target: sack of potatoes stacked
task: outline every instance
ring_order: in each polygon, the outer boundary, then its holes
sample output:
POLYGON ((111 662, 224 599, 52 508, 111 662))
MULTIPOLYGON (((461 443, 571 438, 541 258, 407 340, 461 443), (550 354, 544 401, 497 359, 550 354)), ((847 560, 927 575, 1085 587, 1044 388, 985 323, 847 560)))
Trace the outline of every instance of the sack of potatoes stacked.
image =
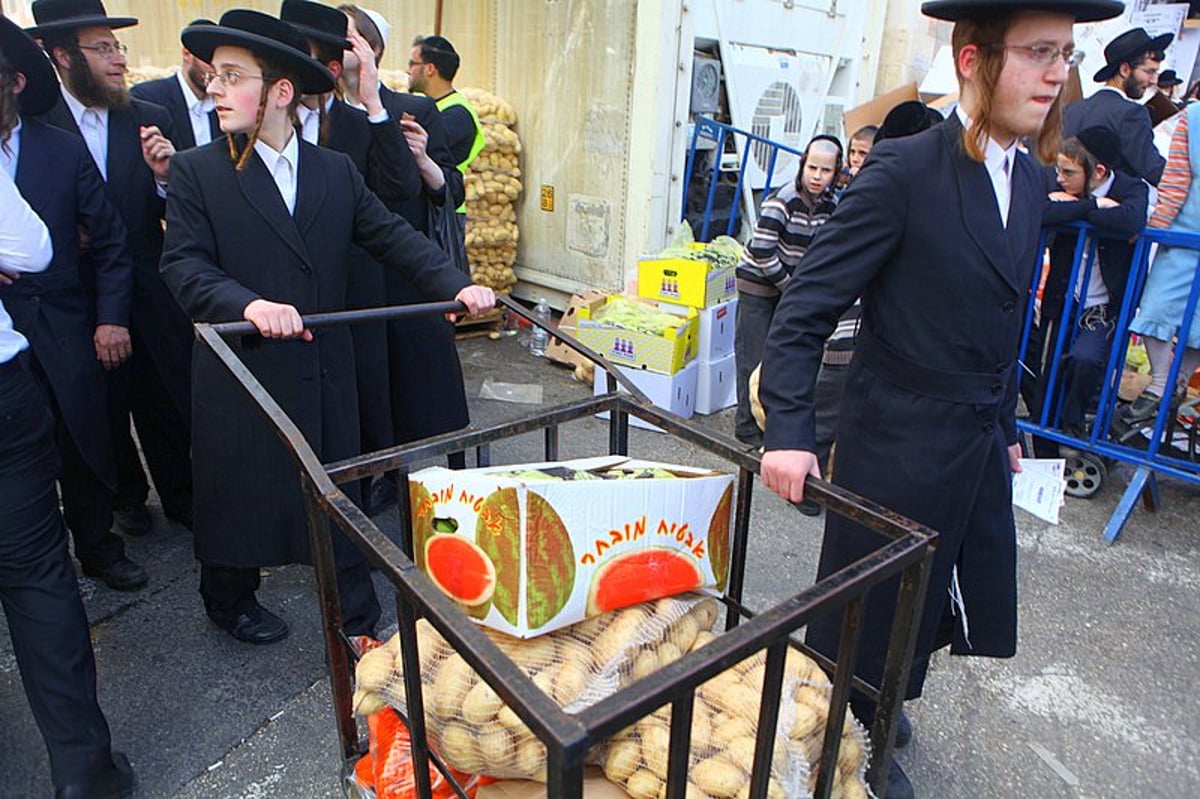
POLYGON ((491 93, 478 89, 463 89, 464 93, 479 117, 486 143, 484 148, 471 164, 465 177, 465 186, 467 210, 466 247, 473 276, 477 282, 488 286, 501 293, 507 293, 517 281, 512 266, 516 260, 519 237, 515 205, 522 192, 521 171, 519 164, 521 145, 515 130, 516 116, 510 104, 491 93))
MULTIPOLYGON (((713 640, 718 607, 714 599, 692 594, 621 609, 533 639, 516 639, 488 629, 483 631, 565 712, 576 712, 713 640)), ((425 620, 418 622, 417 635, 430 745, 456 770, 495 777, 545 781, 545 748, 521 720, 425 620)), ((693 714, 687 796, 691 799, 737 799, 748 796, 765 659, 761 653, 710 680, 698 689, 693 714)), ((781 706, 769 795, 774 799, 809 796, 815 778, 811 775, 821 753, 830 686, 824 674, 813 661, 793 650, 787 660, 784 696, 792 699, 781 706)), ((602 766, 606 777, 636 799, 661 799, 665 796, 671 708, 664 707, 590 751, 588 761, 602 766)), ((386 705, 405 708, 401 654, 397 635, 382 646, 365 654, 356 666, 355 711, 365 716, 386 705)), ((867 752, 863 731, 846 715, 834 796, 867 797, 864 779, 867 752)))

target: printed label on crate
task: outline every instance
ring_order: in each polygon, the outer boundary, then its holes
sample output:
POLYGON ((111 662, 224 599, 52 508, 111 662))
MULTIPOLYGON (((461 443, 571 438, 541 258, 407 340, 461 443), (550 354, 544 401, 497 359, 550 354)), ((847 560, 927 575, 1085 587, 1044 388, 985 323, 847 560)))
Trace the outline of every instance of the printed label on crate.
POLYGON ((438 587, 484 625, 521 637, 534 636, 620 607, 711 586, 723 591, 728 576, 733 476, 681 466, 614 458, 574 462, 533 464, 470 470, 426 469, 409 478, 415 562, 438 587))

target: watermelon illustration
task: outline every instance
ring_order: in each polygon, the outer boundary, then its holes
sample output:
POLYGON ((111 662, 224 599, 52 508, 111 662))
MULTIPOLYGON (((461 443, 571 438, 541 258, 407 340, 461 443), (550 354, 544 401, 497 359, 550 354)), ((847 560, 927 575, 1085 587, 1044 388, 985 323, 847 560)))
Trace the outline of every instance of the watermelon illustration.
POLYGON ((553 619, 567 603, 574 589, 575 581, 575 559, 573 545, 565 525, 550 503, 538 494, 528 492, 526 509, 527 556, 527 624, 530 629, 538 629, 553 619))
POLYGON ((710 562, 716 581, 717 591, 723 591, 727 581, 730 563, 730 523, 732 499, 732 484, 727 486, 715 510, 710 522, 707 539, 707 546, 710 562))
POLYGON ((663 547, 648 547, 612 557, 600 565, 593 575, 588 597, 587 614, 591 616, 639 603, 695 590, 703 586, 704 580, 699 568, 690 553, 663 547))
POLYGON ((412 540, 414 561, 418 569, 425 570, 425 544, 435 533, 433 525, 436 509, 431 493, 423 484, 417 481, 410 481, 409 486, 412 540))
POLYGON ((514 626, 518 625, 520 573, 520 530, 519 499, 516 488, 505 488, 494 492, 485 499, 478 513, 476 531, 476 541, 495 566, 496 583, 492 601, 494 606, 505 620, 514 626))
POLYGON ((492 599, 497 583, 497 573, 492 561, 482 549, 465 537, 451 534, 443 534, 430 537, 425 544, 424 559, 428 577, 446 594, 468 608, 484 605, 492 599))

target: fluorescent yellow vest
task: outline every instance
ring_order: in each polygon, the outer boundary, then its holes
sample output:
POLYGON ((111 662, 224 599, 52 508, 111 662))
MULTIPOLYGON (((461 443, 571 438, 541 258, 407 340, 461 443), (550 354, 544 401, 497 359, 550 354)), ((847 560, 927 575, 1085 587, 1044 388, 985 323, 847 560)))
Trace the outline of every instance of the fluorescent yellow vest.
MULTIPOLYGON (((456 166, 465 175, 470 164, 484 148, 486 143, 478 116, 473 108, 461 92, 456 90, 435 102, 440 113, 453 106, 462 106, 470 115, 475 126, 475 136, 470 150, 466 159, 456 166)), ((466 213, 465 201, 456 211, 462 214, 466 213)))

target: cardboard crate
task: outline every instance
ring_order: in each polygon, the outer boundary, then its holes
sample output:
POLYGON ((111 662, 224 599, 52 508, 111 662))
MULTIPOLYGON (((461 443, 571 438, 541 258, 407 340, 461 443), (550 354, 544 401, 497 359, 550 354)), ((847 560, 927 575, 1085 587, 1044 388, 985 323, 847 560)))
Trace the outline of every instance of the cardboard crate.
POLYGON ((638 295, 644 298, 698 308, 706 308, 726 301, 736 296, 735 270, 733 266, 720 268, 705 260, 696 261, 680 258, 642 258, 638 265, 638 295))
MULTIPOLYGON (((609 293, 590 290, 582 295, 572 295, 567 307, 557 325, 558 329, 563 331, 578 340, 578 319, 579 309, 584 305, 605 297, 609 293)), ((569 366, 573 368, 591 361, 570 348, 556 337, 551 337, 550 342, 546 350, 546 358, 552 361, 569 366)))
MULTIPOLYGON (((617 367, 621 374, 627 378, 651 400, 655 406, 668 411, 684 419, 691 418, 695 410, 699 374, 701 365, 694 361, 673 375, 663 375, 647 371, 617 367)), ((607 383, 605 370, 597 368, 593 377, 594 397, 607 393, 607 383)), ((634 417, 630 417, 630 425, 656 432, 663 432, 661 428, 634 417)), ((608 419, 608 412, 597 414, 598 418, 608 419)))
MULTIPOLYGON (((697 311, 698 319, 698 346, 696 359, 702 363, 714 362, 734 353, 735 341, 735 326, 737 298, 697 311)), ((672 303, 661 302, 657 304, 661 309, 681 314, 686 312, 688 307, 672 303)))
MULTIPOLYGON (((578 340, 615 364, 667 374, 674 374, 695 357, 698 337, 698 316, 696 310, 688 307, 686 316, 680 316, 679 326, 667 330, 659 337, 607 325, 593 320, 593 316, 604 305, 622 297, 615 295, 599 298, 580 306, 578 318, 578 340)), ((627 300, 635 298, 623 297, 627 300)))
POLYGON ((713 414, 737 404, 736 379, 736 358, 731 354, 721 359, 707 363, 698 363, 698 368, 695 412, 701 414, 713 414))
POLYGON ((733 476, 703 469, 629 459, 621 455, 564 462, 511 465, 465 470, 431 467, 410 476, 414 548, 419 550, 418 564, 443 591, 460 601, 449 586, 474 590, 467 612, 485 626, 519 637, 533 637, 612 609, 725 583, 725 575, 715 575, 710 540, 720 553, 729 552, 733 476), (627 472, 651 474, 663 476, 603 480, 600 475, 627 472), (583 472, 591 479, 573 479, 583 472))

